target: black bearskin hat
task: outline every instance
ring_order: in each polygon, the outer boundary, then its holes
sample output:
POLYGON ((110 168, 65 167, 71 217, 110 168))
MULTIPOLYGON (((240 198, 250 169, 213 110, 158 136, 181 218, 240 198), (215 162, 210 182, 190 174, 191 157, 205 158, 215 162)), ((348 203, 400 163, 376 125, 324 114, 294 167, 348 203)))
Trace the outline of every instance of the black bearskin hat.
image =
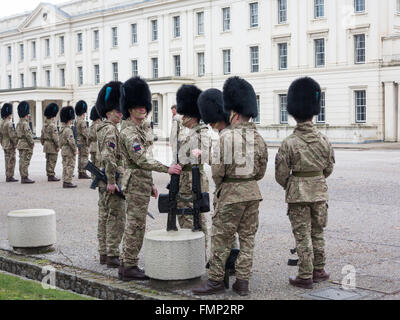
POLYGON ((12 104, 8 103, 5 103, 1 109, 1 117, 2 119, 6 119, 9 115, 11 115, 13 111, 13 107, 12 104))
POLYGON ((95 121, 99 119, 101 119, 101 118, 98 113, 96 107, 94 107, 96 106, 92 107, 90 114, 90 120, 95 121))
POLYGON ((47 119, 55 118, 57 116, 59 109, 58 105, 55 103, 51 103, 45 108, 44 115, 47 119))
POLYGON ((25 101, 22 101, 18 106, 18 114, 20 118, 24 118, 26 116, 30 113, 30 110, 29 103, 25 101))
POLYGON ((177 106, 177 112, 182 115, 191 117, 201 119, 201 115, 197 104, 197 100, 202 92, 200 89, 193 85, 182 85, 178 91, 176 96, 177 106))
POLYGON ((207 124, 211 124, 223 121, 229 124, 229 114, 224 110, 223 105, 223 95, 221 91, 217 89, 209 89, 203 92, 202 92, 198 99, 197 104, 201 115, 201 119, 207 124))
POLYGON ((121 91, 121 110, 125 118, 130 118, 129 109, 133 109, 136 107, 145 107, 148 114, 152 111, 151 92, 149 87, 145 80, 144 80, 139 77, 133 77, 125 82, 122 86, 121 91))
POLYGON ((242 78, 238 77, 232 77, 227 79, 224 85, 223 92, 224 105, 224 109, 229 113, 233 110, 235 112, 246 117, 255 118, 258 116, 257 100, 255 92, 253 86, 248 82, 242 78))
POLYGON ((86 113, 87 113, 87 105, 85 101, 81 100, 79 101, 78 101, 75 107, 75 112, 77 116, 81 116, 86 113))
POLYGON ((303 77, 305 78, 300 78, 294 81, 289 88, 287 100, 287 109, 288 113, 298 120, 308 120, 315 116, 319 114, 321 110, 321 89, 319 84, 313 79, 308 77, 303 77))
POLYGON ((106 118, 106 114, 111 111, 115 109, 120 111, 120 104, 121 88, 122 82, 118 81, 111 81, 102 87, 98 95, 95 107, 99 116, 102 118, 106 118))
POLYGON ((62 123, 66 123, 71 120, 73 120, 75 119, 75 115, 74 110, 72 106, 69 106, 62 108, 60 114, 60 119, 62 123))

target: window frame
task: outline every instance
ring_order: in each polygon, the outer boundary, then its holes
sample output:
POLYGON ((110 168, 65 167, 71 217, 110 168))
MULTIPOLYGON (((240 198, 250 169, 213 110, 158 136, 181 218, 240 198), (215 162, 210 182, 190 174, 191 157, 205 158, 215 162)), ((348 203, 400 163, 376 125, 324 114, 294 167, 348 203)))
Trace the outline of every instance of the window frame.
POLYGON ((317 38, 319 39, 314 39, 314 64, 315 68, 322 68, 326 66, 326 47, 325 42, 326 42, 325 38, 317 38), (323 47, 323 52, 317 52, 318 48, 322 48, 317 44, 321 41, 322 41, 323 47), (319 64, 318 62, 321 61, 321 55, 323 58, 323 64, 319 64))
POLYGON ((260 71, 260 57, 259 46, 251 46, 250 49, 250 72, 252 73, 256 73, 260 71), (255 65, 255 60, 257 60, 257 62, 255 65), (257 57, 255 57, 255 54, 257 54, 257 57), (256 70, 255 68, 256 65, 256 70), (256 49, 258 50, 255 50, 256 49))
POLYGON ((355 34, 354 37, 354 60, 355 64, 366 64, 366 35, 364 34, 355 34), (361 48, 359 48, 358 45, 360 43, 357 39, 360 37, 363 37, 363 42, 360 42, 365 45, 361 48), (362 61, 358 59, 361 57, 364 59, 362 61), (360 56, 360 51, 364 53, 361 55, 360 56))
POLYGON ((279 70, 287 70, 288 68, 288 43, 286 42, 280 42, 282 43, 278 43, 278 60, 279 66, 278 64, 279 70), (282 54, 283 48, 285 49, 285 54, 282 54), (283 63, 285 63, 285 66, 283 66, 283 63))
POLYGON ((321 19, 325 17, 325 0, 314 0, 314 19, 321 19), (322 15, 320 15, 321 13, 322 11, 322 15))
POLYGON ((326 93, 327 92, 323 91, 321 93, 321 109, 320 114, 316 116, 315 122, 318 124, 326 124, 326 93))
POLYGON ((287 0, 278 0, 278 24, 286 24, 288 21, 288 5, 287 0))
POLYGON ((197 35, 200 36, 205 34, 204 23, 204 17, 205 19, 204 11, 200 11, 196 13, 197 21, 197 35), (202 17, 201 19, 199 18, 202 17))
POLYGON ((174 76, 177 77, 181 77, 181 55, 177 54, 179 55, 173 55, 174 67, 174 76))
POLYGON ((226 7, 222 8, 222 30, 223 32, 227 32, 231 31, 231 18, 230 7, 226 7))
POLYGON ((151 36, 152 41, 158 41, 158 20, 156 19, 152 19, 151 22, 151 36))
POLYGON ((178 15, 173 17, 173 38, 180 38, 181 36, 181 27, 180 16, 178 15))
POLYGON ((111 28, 112 32, 111 30, 112 38, 112 48, 116 48, 120 45, 119 44, 118 27, 115 26, 111 28))
POLYGON ((112 62, 112 77, 113 81, 119 81, 119 63, 117 62, 112 62))
POLYGON ((95 85, 99 85, 101 81, 100 69, 100 65, 99 64, 95 64, 94 67, 94 83, 95 85))
POLYGON ((355 123, 360 124, 365 124, 367 121, 367 91, 365 90, 354 90, 354 105, 355 119, 355 123), (364 104, 358 104, 359 99, 360 100, 362 99, 364 100, 364 104), (356 94, 363 93, 363 97, 359 98, 356 94), (359 115, 363 115, 364 119, 358 119, 359 115), (360 109, 363 109, 362 112, 360 112, 360 109))
POLYGON ((223 58, 223 73, 224 75, 228 75, 231 74, 232 70, 231 69, 231 49, 224 49, 222 50, 223 58))
POLYGON ((197 52, 197 71, 198 77, 202 77, 205 76, 205 52, 197 52), (199 58, 202 57, 202 59, 199 58))
POLYGON ((250 4, 249 2, 250 20, 250 28, 257 28, 259 25, 259 3, 257 2, 251 2, 250 4))
POLYGON ((159 72, 158 57, 153 57, 152 59, 151 57, 152 65, 152 78, 154 79, 158 79, 159 77, 159 72))
POLYGON ((278 95, 279 109, 279 120, 281 125, 285 125, 289 124, 289 116, 287 110, 287 94, 280 94, 278 95), (283 100, 285 99, 286 101, 283 100), (286 108, 283 108, 284 107, 286 108))

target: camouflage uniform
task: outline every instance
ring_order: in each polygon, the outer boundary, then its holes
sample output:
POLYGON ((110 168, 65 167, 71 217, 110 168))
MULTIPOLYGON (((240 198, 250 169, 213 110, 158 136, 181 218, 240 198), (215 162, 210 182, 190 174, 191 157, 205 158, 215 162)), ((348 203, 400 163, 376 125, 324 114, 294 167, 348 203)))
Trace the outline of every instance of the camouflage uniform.
POLYGON ((45 119, 44 126, 42 130, 41 137, 41 142, 43 146, 43 151, 46 155, 46 171, 48 177, 55 176, 55 169, 57 161, 58 155, 58 151, 60 147, 57 126, 56 128, 55 118, 51 119, 45 119))
POLYGON ((34 146, 34 141, 32 132, 30 128, 28 120, 23 117, 17 125, 16 131, 18 139, 17 148, 19 151, 19 169, 21 177, 29 177, 28 171, 29 165, 32 157, 34 146))
POLYGON ((288 213, 296 243, 297 251, 299 258, 299 279, 311 279, 314 271, 324 270, 325 262, 324 238, 323 229, 327 226, 328 190, 326 179, 332 172, 335 160, 333 149, 326 136, 318 132, 311 122, 307 122, 298 124, 293 134, 283 141, 276 157, 276 180, 286 191, 286 201, 288 205, 288 213))
MULTIPOLYGON (((119 249, 123 234, 125 225, 125 201, 115 194, 106 193, 106 184, 100 181, 99 186, 99 210, 98 229, 99 255, 106 255, 109 257, 119 257, 120 254, 119 249)), ((120 185, 123 173, 121 148, 120 141, 120 135, 116 125, 109 120, 105 120, 97 125, 97 149, 100 168, 105 170, 108 184, 118 184, 120 185), (118 171, 120 176, 117 182, 116 177, 118 171)))
POLYGON ((16 161, 16 148, 18 140, 17 135, 12 123, 11 119, 6 119, 1 123, 0 130, 1 143, 4 150, 5 157, 5 161, 6 177, 11 179, 14 175, 16 161))
MULTIPOLYGON (((204 171, 203 165, 208 162, 210 149, 210 139, 208 126, 199 124, 192 128, 179 133, 179 160, 182 170, 180 177, 179 193, 178 198, 178 208, 193 208, 192 195, 192 168, 194 164, 198 164, 200 167, 201 189, 202 192, 209 192, 209 182, 206 174, 204 171), (194 157, 191 153, 194 149, 199 149, 203 152, 199 158, 194 157)), ((178 221, 181 228, 192 229, 193 225, 193 216, 187 215, 178 215, 178 221)), ((206 250, 208 246, 208 232, 207 219, 204 213, 200 213, 200 223, 202 230, 205 234, 205 238, 206 250)))
POLYGON ((138 264, 138 255, 142 247, 146 226, 146 218, 151 195, 153 190, 152 188, 153 184, 152 171, 167 173, 168 167, 153 159, 151 150, 153 143, 153 139, 147 122, 143 122, 140 126, 129 119, 125 121, 125 126, 121 133, 121 146, 125 159, 125 173, 122 185, 127 201, 127 205, 126 216, 127 220, 123 242, 123 251, 122 260, 125 268, 136 267, 138 264))
POLYGON ((79 117, 76 124, 77 126, 77 143, 79 151, 78 158, 78 171, 81 175, 86 173, 85 167, 88 161, 89 155, 89 129, 87 128, 87 124, 85 120, 80 117, 79 117))
POLYGON ((89 129, 89 150, 91 158, 91 162, 97 166, 99 165, 96 159, 97 151, 97 127, 98 123, 94 121, 93 121, 89 129))
POLYGON ((76 160, 76 145, 72 129, 64 123, 62 123, 60 133, 60 137, 59 141, 61 149, 62 160, 63 170, 63 183, 72 183, 72 177, 74 172, 76 160))
POLYGON ((267 145, 257 131, 254 123, 239 123, 220 131, 220 149, 213 150, 220 153, 213 156, 213 161, 220 158, 220 164, 212 163, 212 174, 216 187, 216 207, 213 218, 211 242, 211 253, 209 279, 220 282, 224 279, 225 263, 230 253, 235 233, 239 233, 240 253, 236 262, 236 278, 242 280, 249 280, 251 276, 255 235, 258 229, 259 204, 262 198, 257 182, 265 176, 268 158, 267 145), (234 144, 240 142, 241 152, 240 156, 246 160, 246 164, 238 164, 239 149, 235 151, 232 161, 224 156, 224 149, 232 154, 232 140, 234 144))
POLYGON ((170 145, 172 149, 173 155, 173 159, 174 163, 176 163, 176 159, 177 141, 178 137, 177 136, 179 130, 180 135, 183 136, 182 134, 185 127, 183 127, 181 123, 182 121, 182 116, 181 116, 177 114, 177 115, 174 116, 172 120, 172 124, 170 136, 170 145))

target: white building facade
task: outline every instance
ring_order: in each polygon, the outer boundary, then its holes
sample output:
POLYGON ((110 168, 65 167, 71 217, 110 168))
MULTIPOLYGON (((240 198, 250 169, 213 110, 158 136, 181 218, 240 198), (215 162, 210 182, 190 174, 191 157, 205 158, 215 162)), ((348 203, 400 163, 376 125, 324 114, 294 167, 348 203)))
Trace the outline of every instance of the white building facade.
POLYGON ((202 89, 215 88, 222 89, 224 81, 230 76, 239 75, 253 84, 259 100, 260 116, 256 121, 266 141, 279 142, 291 133, 295 124, 286 111, 286 94, 291 81, 302 76, 311 76, 319 82, 323 90, 323 110, 315 121, 322 132, 328 135, 333 143, 362 143, 380 141, 394 142, 400 140, 399 84, 400 80, 400 0, 213 0, 208 1, 200 0, 84 0, 69 2, 58 6, 42 3, 34 11, 0 20, 0 104, 11 101, 14 105, 14 117, 17 122, 16 107, 20 101, 27 100, 31 106, 34 132, 39 136, 43 121, 43 110, 48 103, 55 102, 61 106, 74 105, 79 100, 85 100, 91 108, 94 104, 99 90, 107 82, 113 80, 124 81, 134 75, 139 75, 148 80, 153 96, 153 118, 155 133, 162 139, 167 139, 170 131, 171 121, 170 107, 175 104, 176 92, 182 84, 194 84, 202 89))

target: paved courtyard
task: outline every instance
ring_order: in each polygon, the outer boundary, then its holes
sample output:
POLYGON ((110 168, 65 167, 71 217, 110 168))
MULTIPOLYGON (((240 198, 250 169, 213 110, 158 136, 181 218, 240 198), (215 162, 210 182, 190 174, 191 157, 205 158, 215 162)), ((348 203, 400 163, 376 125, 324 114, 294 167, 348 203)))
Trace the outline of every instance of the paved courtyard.
MULTIPOLYGON (((344 267, 350 265, 355 267, 357 291, 345 292, 348 298, 355 299, 363 298, 376 299, 400 299, 400 150, 372 149, 336 149, 337 163, 333 174, 328 181, 331 199, 329 203, 329 222, 326 230, 327 254, 327 269, 331 274, 332 282, 316 285, 313 292, 293 288, 288 285, 288 276, 296 274, 296 268, 287 266, 287 260, 290 256, 289 249, 294 247, 294 243, 284 201, 284 192, 274 179, 274 160, 277 148, 269 148, 269 164, 266 176, 260 185, 264 198, 260 210, 260 225, 256 239, 253 275, 250 285, 252 292, 248 299, 288 299, 321 298, 337 294, 333 289, 337 289, 345 276, 342 272, 344 267)), ((7 239, 7 213, 13 210, 31 208, 42 208, 55 209, 57 216, 57 244, 55 252, 42 256, 47 259, 68 265, 72 265, 116 277, 116 272, 98 264, 96 231, 97 227, 97 192, 89 189, 90 181, 76 180, 78 188, 74 190, 64 190, 61 183, 48 183, 45 173, 45 160, 41 144, 36 144, 30 170, 30 177, 36 181, 35 185, 6 184, 4 174, 4 157, 2 151, 0 159, 0 249, 10 249, 7 239)), ((166 215, 158 214, 156 200, 151 199, 150 210, 157 220, 148 219, 147 230, 161 229, 166 227, 166 215)), ((194 281, 177 286, 171 286, 153 281, 148 286, 168 289, 177 292, 190 294, 190 287, 198 282, 194 281)), ((160 143, 155 150, 155 157, 166 163, 172 158, 169 148, 160 143)), ((156 184, 161 192, 166 192, 166 186, 169 180, 167 175, 154 174, 156 184)), ((238 299, 230 289, 225 295, 209 297, 211 299, 238 299)), ((58 178, 62 175, 61 158, 59 158, 56 171, 58 178)), ((20 179, 17 162, 16 178, 20 179)))

